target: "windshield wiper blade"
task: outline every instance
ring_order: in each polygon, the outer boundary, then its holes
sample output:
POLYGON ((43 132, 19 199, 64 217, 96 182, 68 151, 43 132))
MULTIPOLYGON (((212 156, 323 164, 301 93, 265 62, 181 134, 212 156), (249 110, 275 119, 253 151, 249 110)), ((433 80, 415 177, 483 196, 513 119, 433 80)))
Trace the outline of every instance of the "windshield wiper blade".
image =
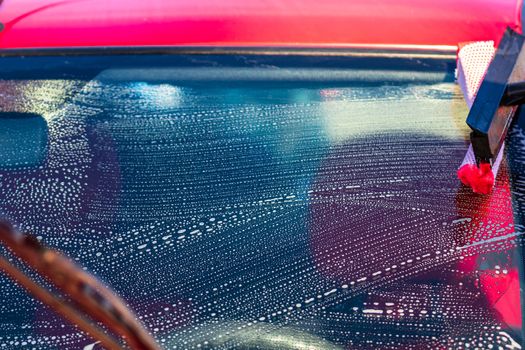
POLYGON ((4 257, 0 255, 0 269, 22 286, 28 290, 28 292, 97 340, 108 350, 117 350, 125 348, 116 337, 111 335, 103 328, 98 326, 95 322, 99 322, 111 332, 124 338, 131 349, 138 350, 156 350, 160 349, 153 338, 137 320, 136 316, 125 306, 124 302, 92 275, 83 270, 60 252, 46 247, 33 236, 16 231, 9 223, 0 221, 0 241, 7 247, 30 268, 51 283, 56 290, 49 289, 36 281, 23 271, 4 257))

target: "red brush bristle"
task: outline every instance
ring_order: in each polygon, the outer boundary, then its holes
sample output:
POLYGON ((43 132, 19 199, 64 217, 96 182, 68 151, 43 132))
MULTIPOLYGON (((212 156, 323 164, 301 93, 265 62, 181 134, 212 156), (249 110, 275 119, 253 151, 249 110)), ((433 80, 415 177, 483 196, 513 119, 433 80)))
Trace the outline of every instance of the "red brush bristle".
POLYGON ((472 188, 473 192, 483 194, 489 194, 491 191, 495 181, 491 166, 487 163, 481 163, 479 167, 474 164, 465 164, 459 169, 457 173, 458 177, 463 184, 472 188))

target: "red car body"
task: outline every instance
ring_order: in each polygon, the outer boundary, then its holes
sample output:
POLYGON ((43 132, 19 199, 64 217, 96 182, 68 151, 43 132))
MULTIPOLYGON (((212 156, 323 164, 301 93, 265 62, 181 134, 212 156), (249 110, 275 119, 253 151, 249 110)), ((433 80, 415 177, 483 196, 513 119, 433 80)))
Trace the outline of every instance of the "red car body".
POLYGON ((144 1, 122 0, 4 0, 0 6, 0 21, 5 26, 0 35, 0 48, 12 48, 102 46, 218 45, 223 46, 304 46, 439 45, 455 46, 460 42, 480 40, 498 40, 507 25, 521 33, 521 0, 360 0, 354 1, 332 0, 323 1, 311 0, 268 0, 262 1, 248 0, 164 1, 154 0, 144 1))

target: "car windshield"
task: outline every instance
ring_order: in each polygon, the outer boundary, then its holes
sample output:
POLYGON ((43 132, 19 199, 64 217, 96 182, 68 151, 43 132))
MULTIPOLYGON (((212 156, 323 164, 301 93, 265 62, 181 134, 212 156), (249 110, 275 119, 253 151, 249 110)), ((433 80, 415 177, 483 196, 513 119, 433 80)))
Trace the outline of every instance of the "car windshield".
MULTIPOLYGON (((468 148, 467 106, 454 79, 455 58, 445 55, 375 54, 363 52, 266 54, 258 53, 223 53, 71 54, 0 57, 0 216, 68 255, 121 296, 163 348, 278 349, 376 349, 521 348, 520 272, 522 267, 520 229, 524 190, 523 133, 519 120, 511 129, 505 160, 491 196, 476 195, 461 185, 455 174, 468 148)), ((36 348, 55 349, 95 349, 97 342, 41 304, 8 278, 0 274, 0 349, 36 348)))

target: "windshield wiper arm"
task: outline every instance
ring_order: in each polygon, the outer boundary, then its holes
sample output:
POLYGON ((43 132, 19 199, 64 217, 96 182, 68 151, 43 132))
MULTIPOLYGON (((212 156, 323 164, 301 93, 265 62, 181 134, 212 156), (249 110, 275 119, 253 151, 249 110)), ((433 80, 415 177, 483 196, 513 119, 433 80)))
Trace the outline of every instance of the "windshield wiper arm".
POLYGON ((92 275, 87 273, 60 252, 46 247, 31 235, 19 233, 10 224, 0 221, 0 241, 6 246, 29 267, 53 285, 57 293, 35 281, 27 274, 4 257, 0 255, 0 269, 25 288, 35 297, 52 308, 60 314, 97 340, 108 350, 118 350, 124 348, 117 339, 95 323, 100 322, 111 332, 124 338, 132 350, 156 350, 160 349, 152 337, 137 320, 134 314, 125 306, 124 302, 92 275))

